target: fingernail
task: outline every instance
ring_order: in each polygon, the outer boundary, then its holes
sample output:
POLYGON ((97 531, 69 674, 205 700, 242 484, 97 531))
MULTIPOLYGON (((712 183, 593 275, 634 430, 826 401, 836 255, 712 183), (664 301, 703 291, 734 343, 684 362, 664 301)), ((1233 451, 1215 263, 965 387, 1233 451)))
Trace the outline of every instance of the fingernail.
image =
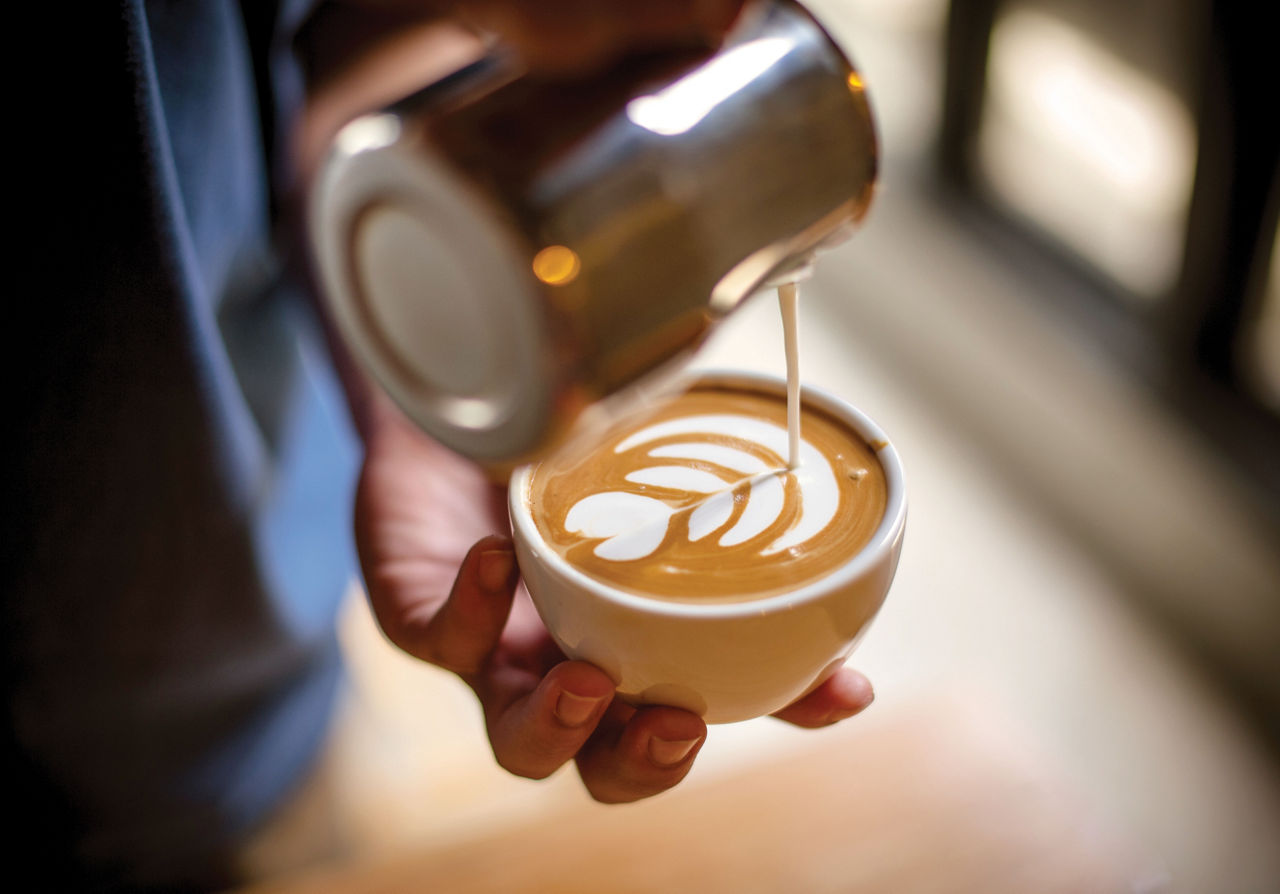
POLYGON ((701 738, 682 740, 669 740, 654 736, 650 739, 648 747, 649 758, 655 764, 662 767, 671 767, 683 761, 697 744, 701 741, 701 738))
POLYGON ((510 550, 491 550, 481 554, 479 561, 478 575, 480 583, 485 590, 495 593, 505 592, 508 587, 514 566, 514 556, 510 550))
POLYGON ((874 695, 869 695, 862 704, 854 706, 834 709, 827 717, 824 722, 827 724, 833 724, 843 721, 859 714, 866 710, 870 705, 874 699, 874 695))
POLYGON ((604 699, 600 697, 579 696, 564 690, 559 696, 555 710, 555 715, 560 722, 566 726, 573 728, 584 725, 604 699))

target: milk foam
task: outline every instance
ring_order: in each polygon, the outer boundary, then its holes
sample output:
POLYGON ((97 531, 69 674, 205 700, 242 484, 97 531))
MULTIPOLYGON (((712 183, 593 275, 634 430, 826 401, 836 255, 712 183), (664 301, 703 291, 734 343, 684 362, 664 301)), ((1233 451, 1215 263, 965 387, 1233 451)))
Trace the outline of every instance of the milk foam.
MULTIPOLYGON (((657 461, 627 474, 627 482, 681 493, 705 495, 691 512, 688 523, 688 539, 697 542, 725 528, 734 513, 735 494, 745 484, 745 507, 734 524, 715 541, 721 547, 737 546, 758 536, 779 518, 786 506, 785 478, 794 478, 798 504, 795 523, 780 537, 761 548, 760 555, 771 555, 801 544, 818 535, 834 518, 839 504, 839 491, 833 466, 816 447, 801 438, 799 445, 799 465, 793 470, 769 468, 757 455, 713 441, 727 439, 758 445, 779 456, 789 456, 790 446, 787 428, 756 418, 735 414, 685 416, 660 422, 631 434, 615 447, 614 453, 623 453, 659 439, 690 436, 690 440, 660 445, 646 454, 657 461), (665 458, 709 462, 724 469, 724 475, 703 469, 660 462, 665 458)), ((613 490, 587 495, 574 504, 563 521, 568 532, 603 540, 593 549, 596 556, 609 561, 632 561, 650 556, 661 545, 677 510, 664 501, 633 492, 613 490)))
POLYGON ((553 458, 535 468, 527 495, 531 514, 548 547, 585 574, 624 591, 676 601, 744 600, 790 591, 841 566, 867 542, 884 516, 886 480, 872 447, 839 418, 806 403, 800 464, 788 470, 787 401, 772 389, 711 383, 698 385, 603 435, 594 447, 553 458))

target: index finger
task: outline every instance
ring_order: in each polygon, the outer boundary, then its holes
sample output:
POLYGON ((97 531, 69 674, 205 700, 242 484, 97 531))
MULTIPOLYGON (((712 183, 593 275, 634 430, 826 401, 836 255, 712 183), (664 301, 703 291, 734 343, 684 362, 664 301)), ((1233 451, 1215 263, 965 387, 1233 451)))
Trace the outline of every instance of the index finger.
POLYGON ((462 562, 448 598, 437 608, 424 606, 423 610, 435 610, 429 619, 402 618, 395 631, 387 630, 388 636, 400 647, 414 656, 464 676, 476 673, 485 663, 497 646, 511 609, 518 572, 510 538, 491 534, 473 545, 462 562))

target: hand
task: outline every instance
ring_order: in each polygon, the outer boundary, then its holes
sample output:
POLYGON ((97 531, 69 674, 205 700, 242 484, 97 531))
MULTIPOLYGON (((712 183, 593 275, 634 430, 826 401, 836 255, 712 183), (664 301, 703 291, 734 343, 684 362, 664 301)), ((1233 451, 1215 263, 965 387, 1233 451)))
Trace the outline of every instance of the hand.
POLYGON ((319 4, 293 45, 308 78, 308 104, 290 140, 300 183, 310 183, 334 132, 354 117, 393 102, 479 57, 485 50, 475 31, 492 33, 517 52, 532 71, 546 75, 569 75, 591 70, 628 50, 694 45, 717 46, 737 16, 744 0, 330 0, 319 4))
POLYGON ((716 46, 739 12, 743 0, 581 0, 461 0, 452 4, 458 17, 495 33, 518 52, 530 68, 544 73, 568 73, 592 68, 628 50, 687 44, 716 46))
MULTIPOLYGON (((664 791, 679 782, 689 771, 706 735, 706 725, 693 713, 661 705, 636 708, 614 697, 614 684, 606 674, 588 663, 566 660, 553 643, 521 587, 507 530, 504 489, 488 483, 479 470, 421 434, 380 396, 366 415, 367 455, 355 505, 357 543, 375 616, 391 641, 410 654, 457 673, 479 697, 495 759, 517 776, 544 778, 572 759, 590 795, 605 803, 633 801, 664 791)), ((857 713, 872 701, 871 684, 855 671, 843 670, 802 700, 776 715, 800 726, 823 726, 857 713)))
POLYGON ((681 46, 716 46, 738 15, 744 0, 331 0, 325 5, 323 17, 331 20, 335 32, 320 43, 346 45, 354 40, 366 45, 378 32, 401 31, 411 22, 453 20, 476 30, 493 34, 518 52, 530 69, 545 74, 567 74, 591 69, 629 50, 681 46))

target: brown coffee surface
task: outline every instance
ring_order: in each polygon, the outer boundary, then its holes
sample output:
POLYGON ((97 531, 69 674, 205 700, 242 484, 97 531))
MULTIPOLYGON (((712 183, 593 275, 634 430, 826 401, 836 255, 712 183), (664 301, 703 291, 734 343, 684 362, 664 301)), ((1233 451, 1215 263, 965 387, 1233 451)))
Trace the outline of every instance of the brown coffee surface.
POLYGON ((704 384, 612 430, 590 452, 552 458, 533 469, 527 497, 532 516, 544 540, 573 566, 594 578, 631 593, 682 601, 742 601, 791 591, 840 567, 866 545, 882 519, 886 504, 886 478, 871 446, 842 422, 806 402, 801 415, 806 459, 795 472, 787 471, 786 397, 748 388, 704 384), (827 517, 831 517, 812 535, 795 540, 827 517))

